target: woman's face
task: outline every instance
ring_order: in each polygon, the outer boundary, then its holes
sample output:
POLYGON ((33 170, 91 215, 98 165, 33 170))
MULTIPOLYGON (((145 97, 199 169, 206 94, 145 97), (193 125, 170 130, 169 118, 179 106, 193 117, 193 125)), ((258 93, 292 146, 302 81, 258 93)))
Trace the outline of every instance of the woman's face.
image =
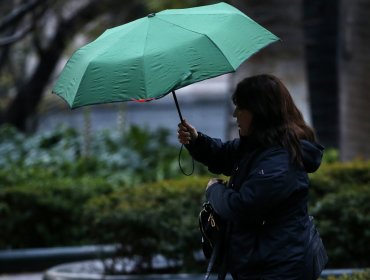
POLYGON ((250 129, 253 117, 252 113, 249 110, 237 108, 239 107, 237 105, 234 111, 233 115, 234 119, 235 117, 239 128, 239 132, 240 136, 246 136, 250 133, 250 129))

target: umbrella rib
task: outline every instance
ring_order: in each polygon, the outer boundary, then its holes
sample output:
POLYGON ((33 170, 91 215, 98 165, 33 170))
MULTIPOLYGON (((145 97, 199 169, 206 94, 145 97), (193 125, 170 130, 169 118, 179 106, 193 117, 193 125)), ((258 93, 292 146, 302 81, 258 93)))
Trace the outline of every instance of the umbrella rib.
MULTIPOLYGON (((90 63, 96 58, 107 52, 107 50, 101 50, 103 51, 96 52, 94 56, 90 57, 86 66, 86 70, 89 66, 90 68, 90 63)), ((73 100, 70 105, 71 108, 77 108, 82 106, 74 105, 77 98, 77 96, 76 94, 73 98, 73 100)), ((81 85, 85 79, 86 75, 86 71, 85 71, 79 81, 79 85, 81 85)), ((93 44, 98 39, 95 39, 88 44, 83 47, 85 47, 88 45, 93 44)), ((120 38, 117 36, 114 42, 119 42, 120 38)), ((129 32, 134 32, 134 30, 130 30, 129 32)), ((94 105, 94 103, 92 103, 88 105, 94 105)))
MULTIPOLYGON (((147 26, 145 40, 143 47, 142 54, 141 59, 142 57, 142 65, 144 70, 144 74, 143 76, 145 88, 144 92, 147 93, 146 82, 147 79, 146 74, 147 73, 146 69, 146 65, 145 54, 147 47, 148 35, 149 33, 150 21, 147 21, 147 26)), ((148 96, 148 94, 145 95, 147 96, 143 96, 143 98, 147 98, 148 96)))
MULTIPOLYGON (((208 35, 201 32, 195 31, 193 30, 173 22, 167 20, 162 17, 158 16, 161 14, 158 14, 157 19, 162 20, 162 21, 173 25, 188 31, 191 32, 195 33, 200 34, 208 38, 208 39, 220 52, 225 58, 230 66, 235 72, 238 67, 239 67, 241 63, 240 63, 234 67, 235 66, 231 65, 229 60, 225 54, 220 48, 208 35)), ((255 22, 254 23, 253 19, 242 13, 234 12, 236 11, 232 11, 227 14, 232 14, 236 16, 241 17, 250 21, 253 23, 259 24, 255 22)), ((197 14, 200 15, 215 15, 212 13, 205 13, 203 14, 197 14)), ((251 54, 242 61, 244 61, 248 59, 252 54, 251 54)), ((260 27, 263 29, 267 31, 269 31, 262 26, 260 27)), ((167 14, 163 14, 164 17, 167 14)), ((278 39, 275 35, 271 33, 273 35, 278 39)), ((265 47, 270 44, 268 44, 263 47, 265 47)), ((173 14, 168 14, 171 15, 175 15, 173 14)))
POLYGON ((206 37, 219 51, 225 58, 227 62, 234 71, 236 70, 230 63, 228 59, 224 53, 216 43, 206 34, 199 32, 195 31, 180 25, 164 19, 159 17, 156 18, 162 21, 176 26, 180 28, 188 31, 194 33, 200 34, 206 37))

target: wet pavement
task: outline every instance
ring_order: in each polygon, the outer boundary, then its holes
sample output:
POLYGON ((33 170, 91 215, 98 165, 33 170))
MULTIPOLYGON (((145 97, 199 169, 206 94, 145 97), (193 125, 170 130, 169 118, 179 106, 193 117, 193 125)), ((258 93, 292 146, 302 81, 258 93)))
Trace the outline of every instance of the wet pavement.
POLYGON ((42 280, 43 274, 44 273, 41 272, 37 273, 29 273, 11 274, 0 274, 0 280, 42 280))

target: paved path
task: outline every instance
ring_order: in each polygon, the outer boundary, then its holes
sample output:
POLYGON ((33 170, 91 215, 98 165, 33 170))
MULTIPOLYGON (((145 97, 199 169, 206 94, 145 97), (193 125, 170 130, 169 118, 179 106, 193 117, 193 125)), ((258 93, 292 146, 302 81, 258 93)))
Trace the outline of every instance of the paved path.
POLYGON ((43 273, 25 273, 23 274, 0 274, 0 280, 42 280, 43 273))

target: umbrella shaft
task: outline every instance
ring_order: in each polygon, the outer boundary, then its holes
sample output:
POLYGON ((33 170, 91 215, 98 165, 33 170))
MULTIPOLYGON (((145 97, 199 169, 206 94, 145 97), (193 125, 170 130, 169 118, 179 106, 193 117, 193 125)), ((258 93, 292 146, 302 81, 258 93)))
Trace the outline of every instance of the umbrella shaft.
POLYGON ((175 102, 179 117, 181 122, 183 122, 183 118, 180 110, 179 104, 177 100, 177 98, 175 92, 176 91, 172 91, 172 94, 175 102))

